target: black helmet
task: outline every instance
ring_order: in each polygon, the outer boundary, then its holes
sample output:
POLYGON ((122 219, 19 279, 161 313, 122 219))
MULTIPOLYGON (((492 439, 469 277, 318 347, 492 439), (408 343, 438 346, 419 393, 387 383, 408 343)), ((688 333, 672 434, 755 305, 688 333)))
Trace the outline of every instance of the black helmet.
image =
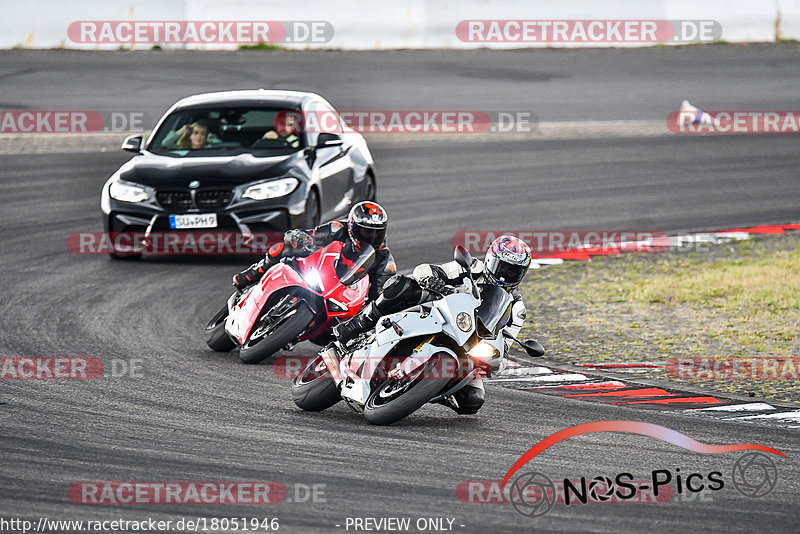
POLYGON ((361 202, 353 206, 348 217, 348 232, 351 239, 358 249, 365 244, 369 244, 377 249, 384 241, 388 222, 388 217, 385 210, 381 206, 375 202, 361 202))

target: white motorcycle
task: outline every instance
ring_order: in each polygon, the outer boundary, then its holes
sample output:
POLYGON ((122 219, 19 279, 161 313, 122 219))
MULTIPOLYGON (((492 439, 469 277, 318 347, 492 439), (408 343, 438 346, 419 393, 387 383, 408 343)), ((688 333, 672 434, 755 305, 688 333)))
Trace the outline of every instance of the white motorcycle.
POLYGON ((294 402, 306 411, 322 411, 343 399, 352 409, 363 414, 368 422, 379 425, 391 424, 411 414, 429 402, 454 403, 453 395, 475 378, 483 378, 504 367, 505 338, 511 338, 522 346, 531 357, 540 357, 545 351, 538 342, 531 340, 524 343, 514 338, 504 328, 510 319, 513 299, 509 292, 492 284, 480 287, 472 280, 469 266, 473 263, 469 253, 459 245, 454 252, 455 259, 466 271, 462 284, 438 294, 439 298, 381 318, 375 330, 356 339, 346 348, 337 343, 323 349, 294 380, 291 388, 294 402))

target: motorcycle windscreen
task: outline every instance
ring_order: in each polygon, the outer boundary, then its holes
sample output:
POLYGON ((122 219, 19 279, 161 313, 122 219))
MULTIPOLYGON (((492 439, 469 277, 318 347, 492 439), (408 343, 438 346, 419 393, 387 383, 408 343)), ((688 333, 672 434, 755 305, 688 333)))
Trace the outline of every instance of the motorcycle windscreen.
POLYGON ((335 270, 337 277, 343 285, 350 285, 358 281, 364 276, 375 261, 375 251, 373 247, 368 244, 356 249, 349 240, 343 248, 335 263, 335 270))
POLYGON ((491 285, 481 285, 481 298, 482 302, 476 311, 477 329, 478 336, 485 339, 492 339, 496 338, 501 329, 507 324, 511 316, 512 310, 513 299, 509 292, 497 286, 491 285))

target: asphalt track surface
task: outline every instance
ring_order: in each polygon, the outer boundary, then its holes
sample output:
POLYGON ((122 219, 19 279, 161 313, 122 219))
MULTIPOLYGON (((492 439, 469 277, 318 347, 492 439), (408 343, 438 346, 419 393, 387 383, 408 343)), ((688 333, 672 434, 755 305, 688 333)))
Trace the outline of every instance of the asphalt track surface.
MULTIPOLYGON (((271 365, 244 366, 233 353, 220 356, 206 348, 200 330, 229 293, 229 276, 246 261, 240 258, 192 259, 149 258, 139 262, 115 262, 101 256, 77 256, 65 250, 70 232, 99 230, 98 193, 103 180, 128 157, 122 153, 1 156, 0 347, 3 356, 89 356, 138 364, 140 375, 82 381, 1 381, 0 386, 0 516, 63 519, 175 519, 181 517, 278 517, 284 532, 338 532, 353 517, 449 517, 457 532, 564 531, 628 532, 657 531, 797 532, 800 482, 798 431, 772 426, 690 418, 680 414, 587 403, 488 385, 488 402, 477 416, 459 417, 440 406, 427 407, 392 428, 371 427, 342 404, 320 414, 302 413, 291 401, 286 381, 278 379, 271 365), (705 474, 721 470, 726 487, 662 504, 556 504, 546 516, 530 520, 504 504, 462 504, 454 492, 461 481, 500 479, 526 449, 553 433, 573 425, 602 419, 653 422, 709 444, 758 443, 780 450, 787 458, 775 457, 780 480, 771 494, 755 500, 741 495, 730 485, 732 465, 741 453, 700 455, 652 438, 629 434, 593 434, 569 439, 540 454, 528 467, 554 479, 608 476, 627 471, 643 481, 656 469, 705 474), (69 485, 79 481, 275 481, 285 485, 293 501, 295 485, 324 484, 325 502, 287 502, 269 506, 150 505, 88 506, 70 502, 69 485)), ((799 202, 797 140, 790 135, 610 140, 512 141, 375 144, 380 198, 393 218, 389 241, 402 269, 423 261, 447 260, 452 234, 463 229, 639 229, 673 231, 795 221, 799 202)), ((543 71, 584 67, 607 75, 594 80, 585 99, 583 119, 603 118, 615 85, 633 84, 630 117, 608 114, 613 118, 653 118, 654 103, 674 106, 687 92, 671 95, 645 72, 662 53, 675 73, 708 66, 703 77, 681 82, 701 93, 713 85, 739 95, 742 108, 798 109, 796 53, 786 46, 741 48, 740 77, 717 65, 735 62, 734 47, 692 47, 681 50, 538 52, 536 62, 523 53, 475 53, 508 74, 523 60, 543 71), (754 70, 770 79, 746 75, 749 60, 754 70)), ((86 106, 93 92, 108 94, 108 110, 133 97, 136 109, 144 85, 154 87, 144 97, 161 111, 181 94, 212 88, 191 83, 202 56, 174 55, 195 67, 176 70, 122 54, 25 53, 0 53, 3 73, 13 65, 35 79, 1 78, 4 110, 13 104, 31 109, 74 109, 86 106), (127 81, 115 74, 130 69, 129 60, 146 68, 127 81), (90 75, 78 71, 94 62, 90 75)), ((444 72, 450 63, 471 64, 466 53, 314 54, 276 54, 277 62, 309 64, 275 80, 320 91, 342 108, 354 105, 354 92, 381 110, 384 98, 402 109, 434 94, 399 75, 411 63, 424 73, 444 72), (344 71, 377 69, 375 85, 330 80, 313 69, 326 58, 344 71), (392 91, 408 100, 392 100, 392 91)), ((523 95, 524 79, 494 81, 442 74, 441 98, 426 104, 463 109, 480 102, 483 94, 523 95)), ((230 73, 232 86, 243 86, 239 54, 212 67, 208 74, 230 73)), ((582 118, 568 113, 560 117, 551 106, 549 120, 582 118)), ((524 108, 535 101, 506 101, 524 108)))
POLYGON ((258 88, 312 91, 323 95, 339 110, 442 110, 529 111, 544 121, 663 119, 686 98, 707 110, 798 110, 800 66, 796 44, 739 46, 719 45, 633 49, 478 51, 294 52, 238 52, 202 53, 154 51, 89 53, 63 50, 46 52, 15 50, 0 53, 0 109, 126 111, 142 111, 154 122, 170 104, 187 95, 209 91, 258 88))

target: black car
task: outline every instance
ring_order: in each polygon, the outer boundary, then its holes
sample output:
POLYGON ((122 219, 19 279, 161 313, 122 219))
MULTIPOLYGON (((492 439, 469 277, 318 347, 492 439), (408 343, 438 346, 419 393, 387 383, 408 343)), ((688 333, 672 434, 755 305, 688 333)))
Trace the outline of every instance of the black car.
MULTIPOLYGON (((253 90, 203 94, 188 97, 173 105, 160 120, 146 141, 142 136, 131 136, 125 139, 121 148, 138 154, 112 175, 103 187, 101 201, 104 231, 140 235, 203 230, 246 234, 283 232, 291 228, 306 228, 346 214, 353 203, 377 197, 373 158, 363 137, 344 123, 331 105, 321 97, 313 93, 267 90, 253 90), (297 127, 297 120, 325 113, 325 129, 297 127)), ((131 257, 130 249, 113 248, 112 257, 131 257)))

